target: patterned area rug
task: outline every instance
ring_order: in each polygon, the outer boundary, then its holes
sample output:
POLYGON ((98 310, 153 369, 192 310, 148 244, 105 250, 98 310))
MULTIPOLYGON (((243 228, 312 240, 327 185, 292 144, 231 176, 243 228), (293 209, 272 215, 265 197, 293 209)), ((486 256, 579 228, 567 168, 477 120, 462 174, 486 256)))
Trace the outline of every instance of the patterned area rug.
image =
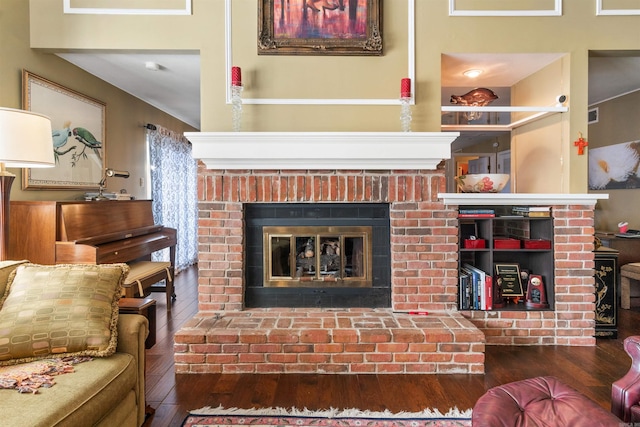
POLYGON ((39 388, 47 388, 53 386, 55 382, 53 377, 59 375, 74 372, 74 365, 92 359, 89 357, 68 357, 62 358, 46 359, 32 362, 0 367, 0 389, 14 389, 21 393, 28 393, 37 394, 39 388))
POLYGON ((435 409, 414 413, 403 412, 399 413, 362 411, 356 409, 315 411, 280 408, 256 409, 247 409, 229 408, 231 409, 205 407, 191 412, 183 423, 183 427, 225 427, 242 426, 265 427, 273 426, 318 427, 441 427, 471 427, 471 410, 460 411, 455 407, 444 414, 435 409))

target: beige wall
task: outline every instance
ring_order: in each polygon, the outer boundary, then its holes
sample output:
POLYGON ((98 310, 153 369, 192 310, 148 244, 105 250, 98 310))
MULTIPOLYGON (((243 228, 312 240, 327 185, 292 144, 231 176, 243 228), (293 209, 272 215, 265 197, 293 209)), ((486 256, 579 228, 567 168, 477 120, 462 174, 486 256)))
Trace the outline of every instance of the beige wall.
MULTIPOLYGON (((563 179, 569 174, 568 161, 569 152, 563 148, 569 147, 569 122, 571 115, 566 113, 548 115, 512 131, 511 151, 512 167, 512 191, 520 193, 570 193, 570 179, 563 179)), ((556 95, 569 93, 568 75, 569 63, 569 54, 534 74, 512 86, 512 105, 521 105, 551 106, 555 104, 556 95)), ((584 162, 574 162, 572 171, 576 178, 585 166, 584 162)), ((532 113, 513 113, 512 122, 526 117, 532 113)), ((574 192, 581 192, 579 187, 574 192)))
MULTIPOLYGON (((107 191, 119 191, 122 187, 138 198, 146 198, 147 184, 140 186, 140 178, 145 177, 146 149, 144 123, 156 123, 178 132, 194 130, 193 128, 91 75, 52 54, 31 49, 29 45, 29 3, 24 0, 0 0, 0 52, 3 58, 0 62, 0 106, 11 108, 22 108, 21 83, 23 69, 93 98, 105 102, 107 106, 107 121, 105 151, 105 165, 120 170, 129 170, 132 176, 128 179, 110 178, 107 182, 107 191)), ((85 191, 49 190, 21 190, 21 169, 11 171, 17 175, 11 191, 11 200, 74 200, 82 197, 85 191)), ((62 1, 49 1, 48 3, 62 4, 62 1)))
MULTIPOLYGON (((562 192, 587 192, 586 158, 570 148, 579 131, 587 136, 588 51, 614 49, 638 50, 637 17, 595 17, 595 2, 583 0, 564 0, 562 17, 449 17, 447 0, 417 0, 416 5, 416 104, 413 109, 412 130, 417 131, 438 131, 440 127, 440 58, 442 53, 566 53, 567 57, 561 71, 560 82, 551 82, 554 87, 568 88, 569 110, 562 118, 558 128, 552 118, 550 134, 562 133, 559 150, 563 163, 556 171, 564 176, 559 187, 562 192)), ((222 0, 193 0, 193 14, 189 16, 112 16, 62 15, 62 1, 30 0, 32 11, 31 43, 33 47, 45 49, 198 49, 201 53, 202 131, 223 131, 231 129, 231 108, 225 101, 225 91, 224 4, 222 0)), ((407 75, 407 8, 404 0, 385 1, 383 15, 384 57, 257 56, 257 0, 233 0, 232 31, 233 65, 242 66, 245 98, 293 98, 321 99, 337 97, 350 98, 394 98, 398 96, 400 79, 407 75)), ((399 108, 395 106, 328 106, 244 105, 243 130, 260 131, 278 130, 333 131, 355 130, 390 131, 399 130, 399 108)), ((535 167, 544 169, 544 163, 535 167)))
MULTIPOLYGON (((621 97, 610 100, 594 106, 599 108, 599 119, 597 123, 589 125, 589 132, 588 147, 585 151, 586 155, 590 149, 611 145, 640 140, 640 122, 639 118, 640 90, 621 97)), ((622 221, 627 221, 631 229, 640 229, 640 189, 612 189, 614 190, 590 191, 592 193, 609 193, 609 200, 602 200, 598 202, 595 213, 596 229, 603 231, 617 231, 617 224, 622 221)))

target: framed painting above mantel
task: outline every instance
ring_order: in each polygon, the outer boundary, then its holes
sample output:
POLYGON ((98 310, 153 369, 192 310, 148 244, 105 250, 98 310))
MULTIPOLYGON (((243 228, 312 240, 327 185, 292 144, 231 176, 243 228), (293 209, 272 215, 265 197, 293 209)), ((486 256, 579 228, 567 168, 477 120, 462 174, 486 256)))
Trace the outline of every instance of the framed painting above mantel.
POLYGON ((106 104, 27 71, 23 69, 23 109, 50 116, 52 127, 52 147, 56 164, 54 168, 33 169, 23 168, 22 189, 45 189, 78 190, 97 189, 103 176, 105 147, 106 121, 106 104))
POLYGON ((342 55, 379 56, 383 54, 381 0, 258 0, 259 7, 258 30, 258 55, 342 55))

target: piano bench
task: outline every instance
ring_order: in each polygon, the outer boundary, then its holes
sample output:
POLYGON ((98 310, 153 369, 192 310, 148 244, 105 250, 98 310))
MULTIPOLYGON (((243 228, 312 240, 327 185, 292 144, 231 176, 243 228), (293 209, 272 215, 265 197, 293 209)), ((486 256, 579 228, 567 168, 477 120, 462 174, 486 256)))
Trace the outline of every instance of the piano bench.
POLYGON ((171 303, 174 296, 173 281, 171 275, 171 263, 167 262, 138 261, 129 263, 130 270, 123 284, 123 296, 127 298, 133 298, 138 297, 143 298, 149 294, 149 292, 160 290, 166 292, 167 306, 167 311, 171 310, 171 303), (164 280, 165 287, 154 287, 153 285, 164 280))

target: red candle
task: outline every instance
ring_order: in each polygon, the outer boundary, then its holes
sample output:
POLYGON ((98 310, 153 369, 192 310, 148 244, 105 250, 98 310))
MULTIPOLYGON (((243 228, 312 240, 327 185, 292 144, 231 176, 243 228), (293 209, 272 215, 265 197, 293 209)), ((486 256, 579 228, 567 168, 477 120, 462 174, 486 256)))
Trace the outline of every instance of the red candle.
POLYGON ((404 98, 410 98, 411 96, 411 79, 409 78, 403 78, 401 81, 401 97, 404 98))
POLYGON ((231 82, 232 86, 242 86, 241 69, 242 68, 238 67, 233 66, 231 72, 231 82))

